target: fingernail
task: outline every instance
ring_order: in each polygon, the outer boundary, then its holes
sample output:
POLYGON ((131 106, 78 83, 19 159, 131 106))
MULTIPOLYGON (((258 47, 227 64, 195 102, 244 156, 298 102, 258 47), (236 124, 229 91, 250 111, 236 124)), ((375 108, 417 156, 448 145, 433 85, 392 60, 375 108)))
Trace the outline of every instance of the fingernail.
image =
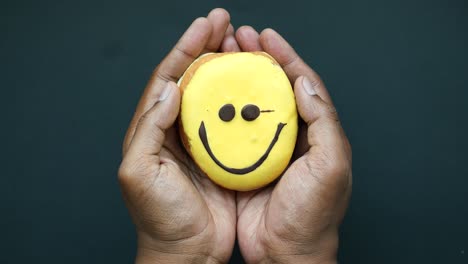
POLYGON ((307 94, 312 96, 317 95, 316 91, 315 91, 314 87, 310 81, 306 76, 303 76, 303 78, 302 83, 303 87, 307 94))
POLYGON ((170 82, 167 82, 166 86, 165 87, 161 93, 159 97, 158 102, 159 102, 163 101, 167 99, 172 89, 172 87, 170 86, 172 86, 170 82))

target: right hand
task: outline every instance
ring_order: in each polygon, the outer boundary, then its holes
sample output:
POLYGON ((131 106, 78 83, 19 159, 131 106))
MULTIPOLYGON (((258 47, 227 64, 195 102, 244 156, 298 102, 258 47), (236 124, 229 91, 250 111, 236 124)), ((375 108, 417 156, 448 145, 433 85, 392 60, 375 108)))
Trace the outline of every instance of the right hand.
POLYGON ((231 255, 235 239, 236 215, 235 193, 220 187, 209 180, 197 167, 181 146, 174 123, 179 113, 180 97, 179 89, 175 83, 181 76, 189 65, 200 55, 207 52, 226 51, 235 51, 239 49, 233 35, 235 31, 230 23, 229 13, 222 9, 215 9, 205 18, 199 18, 195 20, 176 45, 156 69, 145 90, 128 129, 123 146, 123 159, 119 171, 119 179, 125 201, 137 229, 138 243, 137 263, 154 262, 170 263, 201 262, 227 262, 231 255))
POLYGON ((243 51, 265 51, 275 58, 282 67, 293 85, 298 111, 301 118, 297 144, 290 166, 276 183, 261 189, 237 194, 237 210, 238 214, 237 233, 240 249, 247 263, 336 263, 336 258, 338 243, 338 228, 345 214, 351 192, 352 178, 351 163, 352 157, 350 144, 341 126, 330 96, 322 80, 298 55, 285 39, 272 29, 266 29, 260 35, 252 27, 240 27, 236 33, 237 41, 243 51))

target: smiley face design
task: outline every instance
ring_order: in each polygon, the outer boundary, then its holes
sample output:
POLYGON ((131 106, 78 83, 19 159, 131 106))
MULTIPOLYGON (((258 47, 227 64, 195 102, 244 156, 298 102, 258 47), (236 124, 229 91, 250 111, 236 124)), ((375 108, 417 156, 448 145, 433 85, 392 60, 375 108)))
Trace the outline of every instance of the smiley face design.
POLYGON ((214 53, 205 55, 196 60, 187 70, 179 82, 182 93, 180 118, 181 136, 184 146, 202 171, 212 180, 225 188, 242 191, 252 190, 266 185, 279 176, 287 166, 293 152, 297 135, 297 113, 293 90, 285 73, 272 57, 262 52, 249 53, 241 52, 238 53, 214 53))

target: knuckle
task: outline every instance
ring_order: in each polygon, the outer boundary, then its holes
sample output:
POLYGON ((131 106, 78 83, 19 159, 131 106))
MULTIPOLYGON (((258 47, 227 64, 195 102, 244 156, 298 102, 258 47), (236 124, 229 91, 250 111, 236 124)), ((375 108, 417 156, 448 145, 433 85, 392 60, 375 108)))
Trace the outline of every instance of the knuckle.
POLYGON ((165 137, 165 131, 157 125, 155 124, 153 124, 151 129, 152 135, 151 134, 152 138, 156 141, 154 142, 162 145, 164 143, 165 137))
POLYGON ((147 160, 142 157, 136 157, 131 159, 133 161, 124 160, 120 166, 118 172, 118 180, 120 185, 124 188, 131 188, 135 186, 139 182, 143 179, 149 179, 153 177, 151 176, 159 175, 160 171, 160 167, 157 162, 155 162, 152 160, 147 160))
POLYGON ((178 45, 176 45, 174 51, 178 53, 177 55, 183 57, 185 59, 189 59, 187 60, 193 61, 197 58, 197 54, 193 53, 191 50, 183 48, 178 45))
POLYGON ((133 174, 133 169, 129 168, 131 167, 127 165, 125 161, 123 161, 119 168, 118 173, 118 179, 120 184, 125 185, 126 185, 133 174))
POLYGON ((296 54, 294 54, 294 55, 288 58, 286 62, 281 66, 284 68, 286 68, 291 67, 302 61, 300 57, 296 54))
POLYGON ((324 115, 331 120, 336 122, 340 122, 339 121, 337 110, 335 106, 327 104, 324 108, 324 115))
POLYGON ((321 183, 327 185, 332 185, 336 187, 346 183, 346 178, 350 175, 351 169, 350 161, 345 155, 344 153, 333 151, 323 151, 322 154, 315 157, 312 162, 312 171, 318 171, 321 176, 321 183))
POLYGON ((321 119, 326 122, 328 121, 332 121, 334 123, 339 123, 339 119, 337 110, 335 106, 329 103, 323 102, 323 101, 316 104, 315 104, 314 108, 314 112, 318 113, 317 114, 317 119, 321 119))
POLYGON ((148 111, 144 113, 140 118, 138 122, 138 125, 140 125, 147 122, 148 119, 149 121, 149 111, 148 111))
POLYGON ((336 155, 332 158, 329 158, 328 161, 325 166, 326 166, 326 170, 330 173, 328 174, 337 175, 345 174, 348 170, 348 163, 346 159, 340 155, 336 155))
POLYGON ((167 82, 174 81, 174 82, 178 80, 177 76, 173 75, 166 71, 162 68, 158 66, 154 71, 154 73, 153 73, 156 77, 156 78, 161 80, 165 82, 167 82))
POLYGON ((314 87, 316 89, 321 86, 324 86, 323 82, 321 80, 318 76, 310 76, 308 79, 312 87, 314 87))
POLYGON ((149 126, 153 126, 155 121, 154 120, 152 117, 153 110, 152 112, 151 109, 150 109, 140 117, 137 127, 142 127, 147 125, 149 126))
POLYGON ((329 114, 337 114, 337 110, 336 107, 335 107, 332 105, 327 105, 327 110, 329 114))
POLYGON ((331 159, 327 162, 324 169, 325 173, 329 176, 333 183, 338 185, 345 182, 351 170, 351 167, 347 159, 343 157, 344 158, 339 158, 331 159))

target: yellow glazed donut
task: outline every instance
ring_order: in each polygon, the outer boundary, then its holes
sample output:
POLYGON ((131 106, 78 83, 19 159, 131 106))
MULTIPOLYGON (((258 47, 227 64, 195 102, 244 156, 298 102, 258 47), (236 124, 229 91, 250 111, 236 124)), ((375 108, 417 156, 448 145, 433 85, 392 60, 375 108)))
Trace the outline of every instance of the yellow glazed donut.
POLYGON ((287 76, 277 62, 265 52, 239 52, 237 53, 212 53, 201 56, 188 68, 178 83, 182 92, 181 112, 179 121, 182 141, 186 149, 200 168, 214 182, 226 188, 241 191, 253 190, 266 185, 278 177, 287 166, 292 155, 297 137, 297 112, 293 90, 287 76))

